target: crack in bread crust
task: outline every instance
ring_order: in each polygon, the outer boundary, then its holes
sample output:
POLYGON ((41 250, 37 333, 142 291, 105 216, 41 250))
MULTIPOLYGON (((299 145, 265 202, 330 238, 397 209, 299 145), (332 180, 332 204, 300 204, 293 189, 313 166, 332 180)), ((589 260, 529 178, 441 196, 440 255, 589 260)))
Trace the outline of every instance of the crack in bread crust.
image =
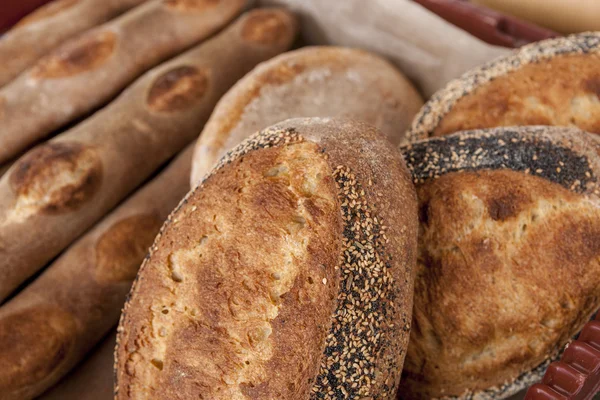
POLYGON ((400 389, 401 398, 452 398, 484 400, 506 398, 540 379, 550 361, 556 359, 571 336, 578 332, 598 305, 600 297, 595 285, 600 279, 600 205, 597 182, 599 140, 595 136, 573 129, 549 127, 520 127, 464 132, 420 142, 404 147, 404 155, 418 191, 420 214, 418 276, 415 287, 415 304, 411 339, 400 389))

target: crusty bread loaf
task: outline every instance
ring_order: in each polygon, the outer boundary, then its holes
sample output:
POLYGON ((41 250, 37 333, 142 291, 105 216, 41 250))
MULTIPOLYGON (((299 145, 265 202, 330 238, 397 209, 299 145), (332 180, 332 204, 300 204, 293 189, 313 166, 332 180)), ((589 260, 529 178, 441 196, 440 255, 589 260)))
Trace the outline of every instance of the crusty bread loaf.
POLYGON ((46 136, 54 130, 96 108, 109 100, 144 71, 177 54, 214 33, 241 12, 247 0, 152 0, 111 21, 68 41, 41 59, 31 68, 0 90, 0 164, 46 136))
POLYGON ((55 0, 40 8, 24 18, 14 27, 0 38, 0 59, 2 63, 0 67, 0 87, 6 84, 34 63, 41 57, 66 40, 108 20, 147 0, 55 0))
POLYGON ((183 200, 162 229, 139 273, 123 313, 118 331, 116 399, 267 399, 290 400, 367 398, 394 399, 410 328, 416 243, 417 213, 414 189, 399 153, 377 130, 363 123, 315 118, 288 120, 251 137, 223 158, 212 174, 183 200))
POLYGON ((37 398, 39 400, 111 400, 114 398, 113 393, 113 376, 114 352, 116 340, 116 330, 102 341, 84 361, 54 387, 37 398))
POLYGON ((284 54, 260 65, 236 84, 219 102, 199 139, 193 165, 191 183, 194 187, 223 155, 253 133, 280 121, 294 117, 346 117, 367 122, 379 128, 395 145, 402 141, 406 129, 422 104, 421 98, 409 81, 387 61, 373 54, 356 49, 333 47, 308 47, 284 54))
POLYGON ((452 81, 443 89, 433 95, 415 118, 408 136, 411 141, 431 136, 438 136, 463 130, 517 125, 541 125, 576 126, 589 132, 600 133, 600 76, 597 71, 600 66, 600 33, 596 32, 542 41, 523 47, 510 55, 493 61, 464 74, 461 78, 452 81))
POLYGON ((128 291, 141 263, 161 225, 170 212, 185 195, 188 189, 187 180, 191 163, 192 148, 190 146, 161 174, 106 217, 93 229, 79 240, 46 269, 43 274, 16 296, 0 308, 0 365, 6 366, 0 370, 0 399, 5 400, 23 400, 35 397, 53 385, 83 358, 85 354, 99 342, 117 322, 128 291))
POLYGON ((465 132, 419 142, 403 150, 417 187, 420 211, 419 250, 411 337, 399 392, 400 398, 411 399, 453 398, 472 399, 498 399, 507 397, 539 380, 549 362, 582 327, 600 305, 600 195, 598 181, 600 170, 600 141, 597 137, 574 128, 540 127, 521 127, 465 132))
POLYGON ((55 256, 151 174, 154 170, 195 138, 218 100, 228 88, 258 63, 284 51, 292 44, 296 28, 291 14, 278 9, 263 9, 249 12, 218 36, 190 51, 148 72, 108 106, 69 131, 32 150, 14 164, 0 180, 0 302, 26 278, 55 256))

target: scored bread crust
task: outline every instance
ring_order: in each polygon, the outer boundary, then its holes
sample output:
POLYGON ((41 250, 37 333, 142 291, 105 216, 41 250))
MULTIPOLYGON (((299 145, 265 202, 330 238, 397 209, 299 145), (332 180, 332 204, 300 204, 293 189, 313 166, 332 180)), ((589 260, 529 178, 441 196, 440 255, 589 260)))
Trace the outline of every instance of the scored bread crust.
POLYGON ((219 102, 201 134, 197 146, 191 180, 192 187, 199 183, 203 177, 225 153, 255 132, 285 119, 296 117, 341 117, 364 121, 378 128, 395 144, 402 142, 404 133, 413 117, 423 104, 421 97, 411 83, 389 62, 374 54, 362 50, 338 47, 321 46, 303 48, 283 54, 259 65, 236 84, 219 102))
POLYGON ((17 155, 55 130, 103 105, 144 72, 207 38, 222 28, 243 11, 247 0, 151 0, 117 18, 88 31, 66 42, 39 60, 19 77, 0 89, 0 164, 17 155))
POLYGON ((109 20, 114 17, 142 3, 147 0, 55 0, 41 7, 21 20, 0 38, 0 59, 2 63, 0 67, 0 87, 6 84, 44 55, 66 40, 84 31, 109 20))
POLYGON ((416 202, 414 190, 399 154, 375 129, 363 123, 315 118, 289 120, 252 136, 226 155, 199 187, 190 192, 166 222, 141 269, 121 318, 116 355, 116 399, 167 398, 255 399, 340 399, 355 398, 392 399, 395 394, 410 329, 416 237, 416 202))
POLYGON ((542 127, 510 127, 464 132, 414 143, 402 149, 417 188, 420 212, 419 251, 411 337, 398 398, 417 399, 434 398, 497 399, 509 397, 541 379, 548 364, 583 326, 600 305, 600 202, 598 184, 600 169, 600 141, 597 137, 574 128, 542 127))
POLYGON ((407 136, 411 142, 433 136, 438 136, 463 130, 489 128, 501 126, 539 125, 576 126, 589 132, 600 133, 600 101, 600 77, 597 72, 600 61, 600 32, 587 32, 579 34, 537 42, 523 47, 508 56, 498 58, 468 72, 449 83, 431 97, 414 119, 407 136))
POLYGON ((284 51, 292 44, 297 30, 293 15, 283 9, 256 9, 248 12, 214 38, 151 70, 141 77, 109 105, 72 129, 33 149, 16 162, 0 180, 0 302, 23 281, 55 256, 121 200, 162 164, 198 136, 198 128, 205 123, 217 101, 229 87, 258 63, 284 51))
POLYGON ((28 286, 0 308, 0 364, 7 367, 0 369, 0 391, 2 400, 25 400, 34 398, 55 384, 72 368, 81 361, 84 356, 118 321, 120 311, 140 264, 165 218, 187 192, 187 181, 192 153, 191 144, 167 168, 118 207, 68 249, 28 286))

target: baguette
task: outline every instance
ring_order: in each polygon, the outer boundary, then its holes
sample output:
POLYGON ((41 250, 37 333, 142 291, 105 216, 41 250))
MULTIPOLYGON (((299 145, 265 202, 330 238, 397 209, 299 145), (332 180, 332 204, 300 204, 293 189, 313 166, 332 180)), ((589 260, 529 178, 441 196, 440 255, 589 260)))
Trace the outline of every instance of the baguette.
POLYGON ((330 47, 308 47, 281 55, 260 65, 238 82, 219 102, 200 137, 194 158, 191 181, 192 188, 227 151, 255 132, 283 120, 294 117, 341 117, 364 121, 373 125, 380 130, 395 144, 401 143, 406 129, 423 103, 420 96, 412 85, 401 73, 385 60, 368 52, 348 48, 330 47))
POLYGON ((113 391, 113 378, 114 352, 116 340, 116 331, 105 338, 101 343, 88 357, 67 376, 54 387, 39 397, 38 400, 111 400, 114 398, 113 391))
POLYGON ((505 57, 499 58, 465 73, 462 77, 450 82, 427 102, 415 118, 408 134, 409 140, 413 141, 432 136, 439 136, 463 130, 489 128, 503 126, 536 125, 575 126, 589 132, 600 133, 600 76, 597 71, 600 66, 600 31, 541 41, 524 47, 505 57))
POLYGON ((8 367, 0 370, 0 399, 5 400, 23 400, 33 398, 52 386, 83 358, 85 354, 99 342, 118 321, 121 308, 139 267, 163 221, 186 193, 192 150, 190 146, 162 173, 107 216, 93 229, 79 240, 45 270, 43 274, 16 296, 0 308, 0 364, 8 367))
POLYGON ((247 0, 152 0, 111 21, 67 42, 40 60, 31 68, 0 90, 0 164, 67 123, 89 112, 108 101, 144 71, 175 55, 212 34, 241 12, 247 0))
POLYGON ((366 398, 394 399, 410 328, 416 243, 417 213, 414 189, 399 153, 376 129, 359 122, 313 119, 291 119, 249 138, 224 157, 206 181, 186 197, 164 225, 139 273, 121 319, 116 354, 116 399, 267 399, 290 400, 366 398))
POLYGON ((216 103, 226 90, 258 63, 284 51, 292 44, 296 29, 293 17, 283 10, 263 9, 250 12, 213 39, 147 73, 111 104, 71 130, 32 150, 14 164, 0 180, 0 302, 22 282, 60 252, 143 181, 159 166, 196 137, 216 103))
POLYGON ((24 18, 14 27, 0 38, 0 59, 2 63, 0 67, 0 87, 5 85, 55 47, 70 38, 102 23, 140 4, 147 0, 54 0, 24 18))
POLYGON ((457 133, 416 143, 402 150, 417 187, 420 211, 419 250, 411 337, 399 392, 401 399, 503 399, 539 381, 548 365, 600 306, 600 141, 597 136, 572 128, 542 127, 510 127, 457 133))

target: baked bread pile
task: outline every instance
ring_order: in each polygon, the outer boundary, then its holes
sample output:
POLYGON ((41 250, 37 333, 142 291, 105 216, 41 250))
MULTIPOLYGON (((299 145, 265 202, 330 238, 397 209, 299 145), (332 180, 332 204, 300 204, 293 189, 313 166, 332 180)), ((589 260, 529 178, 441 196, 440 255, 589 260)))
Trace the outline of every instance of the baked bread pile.
POLYGON ((311 45, 297 41, 298 26, 311 27, 309 3, 303 4, 302 23, 286 8, 253 8, 247 0, 57 0, 26 18, 0 40, 0 87, 0 400, 202 399, 505 399, 535 383, 600 306, 600 74, 600 33, 586 33, 535 43, 465 73, 424 102, 417 88, 385 57, 356 48, 311 45))

